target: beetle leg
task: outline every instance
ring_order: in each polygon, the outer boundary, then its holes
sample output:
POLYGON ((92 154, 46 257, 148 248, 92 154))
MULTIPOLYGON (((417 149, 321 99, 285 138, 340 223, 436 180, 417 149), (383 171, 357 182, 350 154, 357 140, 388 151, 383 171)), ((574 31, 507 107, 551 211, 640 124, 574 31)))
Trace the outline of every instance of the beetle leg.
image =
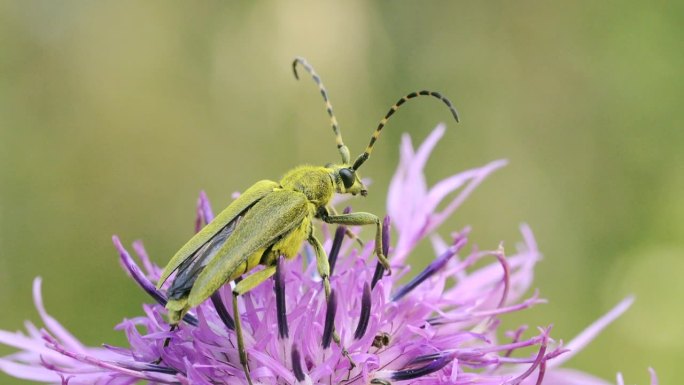
POLYGON ((245 294, 272 276, 276 270, 276 266, 268 266, 262 270, 248 276, 236 284, 235 288, 233 290, 233 308, 238 346, 239 356, 247 380, 250 385, 252 385, 249 369, 247 354, 245 348, 240 314, 238 308, 238 304, 237 300, 238 296, 245 294))
MULTIPOLYGON (((355 234, 347 227, 345 227, 345 235, 349 238, 355 240, 362 247, 364 246, 364 242, 355 234)), ((327 208, 328 212, 332 214, 334 216, 338 216, 338 212, 336 210, 333 206, 328 206, 327 208)))
MULTIPOLYGON (((330 268, 327 256, 320 241, 312 234, 309 237, 308 241, 315 250, 317 266, 317 270, 323 281, 324 288, 326 299, 326 303, 330 299, 331 287, 329 278, 330 272, 330 268)), ((338 334, 335 330, 333 325, 333 340, 338 344, 342 343, 338 334)), ((346 348, 342 350, 346 353, 346 348)))
POLYGON ((391 272, 389 262, 382 250, 382 224, 379 218, 373 214, 362 212, 337 215, 331 215, 322 217, 322 220, 327 223, 333 224, 354 225, 365 225, 376 224, 375 252, 381 265, 387 270, 389 275, 391 272))
MULTIPOLYGON (((165 349, 170 344, 171 338, 172 337, 167 337, 164 342, 163 345, 163 349, 165 349)), ((163 360, 163 359, 160 353, 160 357, 157 360, 153 361, 153 364, 157 365, 161 363, 163 360)), ((178 326, 176 323, 175 325, 171 325, 170 328, 169 332, 173 332, 178 326)))
POLYGON ((308 241, 314 249, 316 256, 317 268, 318 272, 322 279, 324 284, 324 288, 326 297, 326 301, 329 299, 331 290, 329 278, 330 268, 327 256, 325 251, 322 245, 318 239, 312 234, 308 237, 308 241))
POLYGON ((355 234, 348 228, 345 228, 345 235, 350 238, 357 241, 358 245, 362 247, 364 246, 364 242, 355 234))
MULTIPOLYGON (((318 271, 323 281, 326 298, 326 302, 329 300, 331 289, 329 278, 330 269, 326 253, 321 243, 312 233, 309 237, 308 242, 311 244, 315 251, 318 271)), ((352 368, 356 366, 355 362, 351 358, 346 348, 342 345, 340 337, 333 326, 333 339, 342 349, 342 353, 349 361, 352 368)))

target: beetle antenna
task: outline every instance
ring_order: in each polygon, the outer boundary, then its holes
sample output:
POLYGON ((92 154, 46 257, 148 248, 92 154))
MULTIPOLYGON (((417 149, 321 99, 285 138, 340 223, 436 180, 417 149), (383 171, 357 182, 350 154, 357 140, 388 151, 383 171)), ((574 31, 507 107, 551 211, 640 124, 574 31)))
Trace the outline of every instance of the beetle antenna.
POLYGON ((422 91, 410 93, 398 100, 390 109, 385 116, 380 122, 373 134, 369 143, 365 150, 355 161, 352 167, 353 170, 357 170, 370 156, 375 143, 379 137, 382 130, 391 116, 408 100, 421 96, 432 96, 442 101, 450 110, 456 122, 459 122, 458 112, 453 105, 450 100, 438 93, 433 91, 423 90, 422 91))
POLYGON ((334 114, 332 106, 329 100, 327 91, 324 86, 319 76, 308 62, 303 57, 296 57, 292 64, 293 72, 296 79, 300 80, 297 71, 297 65, 301 64, 304 68, 312 77, 314 81, 317 85, 324 100, 326 106, 326 110, 330 118, 332 128, 335 135, 336 143, 344 164, 348 164, 350 160, 350 154, 348 148, 344 145, 341 134, 339 129, 337 120, 334 114))

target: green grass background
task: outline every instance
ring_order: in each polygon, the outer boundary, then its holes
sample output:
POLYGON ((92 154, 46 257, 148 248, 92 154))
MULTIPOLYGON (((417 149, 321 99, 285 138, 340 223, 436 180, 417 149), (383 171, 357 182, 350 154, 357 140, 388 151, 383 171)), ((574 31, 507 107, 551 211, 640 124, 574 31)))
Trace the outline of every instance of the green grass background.
MULTIPOLYGON (((429 181, 499 158, 510 159, 510 165, 492 176, 440 231, 444 234, 471 223, 474 241, 484 248, 495 248, 502 239, 511 248, 519 240, 518 225, 525 221, 533 228, 546 259, 538 266, 535 286, 551 302, 508 320, 513 324, 555 325, 553 336, 567 340, 632 292, 638 298, 632 308, 568 365, 611 380, 621 370, 630 383, 647 384, 647 366, 655 367, 664 385, 684 376, 681 360, 684 355, 684 280, 684 167, 682 115, 684 52, 682 48, 683 2, 618 0, 561 2, 503 1, 459 2, 258 2, 238 5, 215 2, 14 2, 0 1, 0 293, 0 329, 20 330, 25 319, 39 321, 31 300, 31 279, 41 275, 47 309, 87 344, 124 344, 124 336, 111 328, 123 318, 137 316, 146 297, 121 271, 109 236, 118 233, 126 244, 142 238, 155 261, 161 264, 191 235, 197 191, 205 189, 218 210, 230 201, 230 194, 262 178, 278 179, 288 168, 303 163, 322 164, 339 159, 320 97, 311 81, 295 82, 289 65, 296 54, 309 58, 326 83, 352 156, 361 151, 380 117, 401 94, 423 88, 439 90, 452 99, 462 114, 462 123, 455 126, 443 105, 425 100, 412 103, 392 119, 362 173, 374 181, 368 198, 355 200, 354 208, 383 214, 387 184, 397 162, 400 134, 408 131, 417 143, 441 120, 450 126, 429 163, 429 181)), ((426 246, 411 262, 423 267, 430 259, 426 246)), ((2 384, 20 384, 0 373, 2 384)))

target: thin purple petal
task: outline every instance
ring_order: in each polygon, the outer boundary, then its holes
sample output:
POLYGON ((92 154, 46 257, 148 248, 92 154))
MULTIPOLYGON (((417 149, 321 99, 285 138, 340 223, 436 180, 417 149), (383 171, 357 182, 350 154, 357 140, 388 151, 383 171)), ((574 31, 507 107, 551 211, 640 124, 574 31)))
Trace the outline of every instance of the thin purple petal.
POLYGON ((556 367, 561 365, 580 351, 589 343, 606 327, 625 312, 630 307, 634 301, 634 297, 632 296, 627 297, 619 303, 605 315, 593 323, 569 342, 566 346, 570 351, 570 353, 565 355, 561 358, 555 360, 550 363, 550 367, 556 367))
POLYGON ((48 330, 54 334, 67 347, 79 353, 85 353, 85 348, 81 343, 55 319, 47 313, 43 304, 41 289, 42 279, 38 277, 34 279, 33 286, 33 297, 35 306, 48 330))
MULTIPOLYGON (((112 237, 112 239, 115 246, 119 252, 122 265, 139 286, 153 298, 157 302, 164 307, 167 302, 166 296, 156 289, 156 286, 149 281, 123 246, 116 235, 112 237)), ((194 326, 197 326, 197 320, 192 314, 186 314, 183 319, 187 323, 194 326)))
POLYGON ((123 246, 118 237, 115 235, 111 238, 120 255, 120 260, 123 266, 129 274, 143 290, 157 302, 163 306, 165 306, 167 302, 166 296, 156 289, 156 286, 149 281, 123 246))
POLYGON ((465 239, 448 248, 446 252, 445 252, 434 261, 425 269, 404 286, 399 289, 391 298, 392 301, 398 301, 414 289, 428 278, 432 276, 444 267, 451 257, 455 255, 466 243, 465 239))

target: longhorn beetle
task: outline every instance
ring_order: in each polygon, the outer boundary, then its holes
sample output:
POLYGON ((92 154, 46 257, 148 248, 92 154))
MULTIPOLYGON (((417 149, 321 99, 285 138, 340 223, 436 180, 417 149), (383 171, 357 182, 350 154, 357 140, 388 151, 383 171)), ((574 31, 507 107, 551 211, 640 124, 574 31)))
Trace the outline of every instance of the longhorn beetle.
POLYGON ((186 243, 171 259, 162 273, 157 286, 161 287, 173 272, 177 272, 167 291, 169 322, 173 329, 178 325, 190 308, 200 305, 224 284, 247 274, 234 286, 232 300, 239 355, 248 383, 252 385, 236 299, 274 275, 278 258, 292 259, 296 256, 303 242, 307 241, 315 251, 318 272, 322 279, 327 300, 331 294, 328 259, 321 243, 314 234, 312 222, 314 218, 330 224, 347 225, 375 225, 375 253, 381 265, 390 273, 389 263, 382 251, 382 228, 380 219, 375 214, 360 212, 338 215, 329 204, 335 193, 367 196, 367 191, 357 171, 371 155, 373 147, 387 121, 406 101, 421 96, 433 96, 447 105, 457 122, 458 114, 451 102, 439 93, 425 90, 408 94, 397 101, 386 114, 374 132, 366 149, 351 164, 349 150, 344 144, 326 89, 311 65, 303 58, 297 57, 292 64, 294 75, 298 79, 297 66, 301 65, 311 76, 318 87, 325 103, 342 162, 321 167, 311 166, 300 166, 286 173, 280 182, 261 180, 249 188, 186 243), (263 270, 249 274, 259 264, 266 266, 263 270))

